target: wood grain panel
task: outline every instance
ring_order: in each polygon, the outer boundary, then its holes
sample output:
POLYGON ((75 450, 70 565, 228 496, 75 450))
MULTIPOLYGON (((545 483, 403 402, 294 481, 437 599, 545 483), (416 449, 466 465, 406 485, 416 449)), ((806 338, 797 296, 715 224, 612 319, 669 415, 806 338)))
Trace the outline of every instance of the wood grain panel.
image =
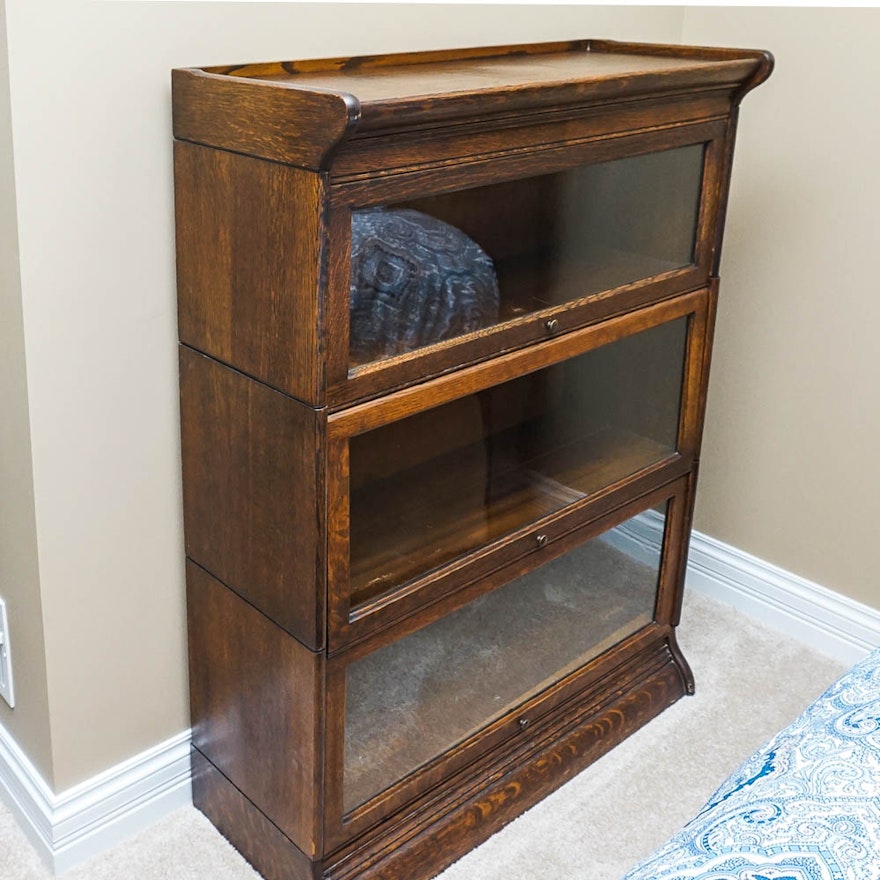
POLYGON ((572 148, 597 142, 612 135, 616 138, 668 131, 672 138, 681 126, 703 124, 725 118, 730 112, 733 88, 725 90, 624 103, 598 115, 593 109, 567 109, 532 115, 515 114, 502 119, 478 120, 447 127, 419 127, 412 130, 397 130, 368 137, 354 137, 341 147, 333 163, 332 172, 334 183, 357 179, 365 174, 385 175, 451 164, 458 161, 522 153, 529 150, 545 152, 550 148, 572 148))
POLYGON ((187 600, 193 744, 285 834, 309 857, 318 854, 322 848, 320 772, 324 656, 308 651, 275 624, 192 562, 187 562, 187 600))
POLYGON ((235 590, 311 649, 322 647, 324 637, 323 515, 323 456, 320 451, 321 414, 182 345, 180 355, 181 420, 185 541, 187 555, 235 590))
MULTIPOLYGON (((752 77, 764 62, 765 54, 748 50, 670 52, 668 47, 638 46, 591 41, 573 41, 567 44, 537 44, 475 50, 448 50, 415 59, 412 54, 252 65, 235 68, 209 68, 209 75, 221 80, 226 73, 264 84, 293 87, 304 92, 349 95, 359 108, 357 133, 393 128, 404 118, 408 124, 422 125, 440 120, 533 111, 550 105, 607 104, 648 94, 739 84, 752 77)), ((312 143, 316 138, 310 131, 304 139, 312 143)))
POLYGON ((319 174, 180 142, 175 144, 175 178, 179 340, 312 405, 321 404, 323 373, 318 361, 320 308, 319 299, 322 280, 323 180, 319 174))
POLYGON ((546 54, 573 51, 586 51, 589 47, 589 40, 572 40, 551 43, 446 49, 365 56, 327 58, 211 67, 206 70, 235 76, 284 79, 295 74, 356 70, 368 71, 393 66, 427 64, 440 62, 484 59, 513 54, 522 55, 546 54))
POLYGON ((359 116, 358 103, 350 95, 290 88, 284 84, 267 82, 255 83, 194 69, 172 71, 173 130, 176 138, 277 161, 289 162, 317 170, 325 166, 335 147, 359 116))
POLYGON ((260 811, 195 748, 192 757, 193 777, 192 781, 194 806, 205 814, 215 827, 266 880, 318 880, 321 876, 320 864, 310 860, 260 811))
MULTIPOLYGON (((671 500, 663 544, 661 574, 655 610, 655 618, 659 624, 675 627, 679 625, 686 572, 689 542, 694 501, 695 471, 687 475, 683 488, 671 500)), ((689 694, 693 694, 693 678, 686 663, 682 662, 682 668, 688 672, 686 682, 689 694)))
POLYGON ((446 193, 462 189, 501 183, 527 177, 561 172, 583 165, 616 160, 703 142, 723 137, 727 129, 724 120, 709 120, 654 129, 545 145, 537 149, 505 150, 501 147, 496 153, 474 154, 450 161, 415 163, 375 173, 368 172, 348 177, 336 177, 336 165, 331 172, 330 202, 334 205, 360 206, 381 204, 446 193))
POLYGON ((552 107, 604 109, 642 97, 711 89, 735 89, 736 99, 767 77, 772 67, 772 55, 759 51, 642 45, 580 40, 570 42, 452 50, 429 53, 278 62, 173 71, 172 82, 175 137, 318 170, 328 167, 335 150, 348 137, 476 119, 501 123, 505 117, 537 115, 552 107))

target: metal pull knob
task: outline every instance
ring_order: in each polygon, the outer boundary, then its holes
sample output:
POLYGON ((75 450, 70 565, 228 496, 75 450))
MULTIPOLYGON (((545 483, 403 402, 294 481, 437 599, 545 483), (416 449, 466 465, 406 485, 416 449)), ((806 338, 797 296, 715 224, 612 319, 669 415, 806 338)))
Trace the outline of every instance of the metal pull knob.
POLYGON ((550 318, 545 322, 545 326, 548 332, 553 333, 558 329, 559 323, 556 318, 550 318))
POLYGON ((539 548, 544 548, 548 542, 548 538, 546 534, 537 534, 536 537, 536 543, 539 548))
POLYGON ((525 730, 529 726, 530 722, 528 718, 522 718, 518 719, 518 723, 521 730, 525 730))

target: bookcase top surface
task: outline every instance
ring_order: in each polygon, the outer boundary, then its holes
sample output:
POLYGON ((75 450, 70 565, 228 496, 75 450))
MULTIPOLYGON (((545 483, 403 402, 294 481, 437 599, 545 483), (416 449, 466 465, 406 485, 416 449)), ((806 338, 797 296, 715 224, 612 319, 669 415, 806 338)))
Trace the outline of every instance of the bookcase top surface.
POLYGON ((350 94, 362 104, 439 97, 447 95, 581 84, 597 86, 610 80, 623 84, 646 77, 732 79, 738 79, 754 69, 759 53, 718 50, 695 50, 684 47, 660 47, 648 45, 585 42, 393 55, 206 68, 205 72, 290 85, 297 88, 350 94))
POLYGON ((402 130, 504 119, 573 108, 590 108, 653 96, 676 95, 712 90, 725 93, 731 103, 769 76, 774 61, 765 51, 580 40, 563 42, 181 69, 173 71, 174 131, 177 138, 303 165, 309 168, 325 167, 332 152, 342 141, 402 130))
POLYGON ((641 77, 652 74, 708 74, 715 71, 729 75, 736 69, 754 67, 754 56, 703 58, 684 55, 665 55, 631 52, 577 48, 560 51, 548 47, 542 52, 517 52, 515 46, 510 53, 476 56, 461 53, 456 58, 443 53, 375 58, 332 59, 312 62, 287 62, 211 70, 219 73, 287 84, 301 88, 343 92, 353 95, 362 103, 436 97, 451 93, 491 91, 540 86, 552 87, 576 83, 598 83, 602 80, 641 77))

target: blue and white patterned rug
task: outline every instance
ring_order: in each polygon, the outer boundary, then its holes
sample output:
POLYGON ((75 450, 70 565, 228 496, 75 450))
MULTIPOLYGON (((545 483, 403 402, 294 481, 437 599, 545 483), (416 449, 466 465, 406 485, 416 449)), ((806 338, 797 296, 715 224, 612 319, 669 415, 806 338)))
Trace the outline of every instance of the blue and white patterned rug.
POLYGON ((627 880, 878 880, 880 876, 880 648, 837 681, 792 724, 779 733, 728 778, 703 809, 684 829, 622 879, 627 880))

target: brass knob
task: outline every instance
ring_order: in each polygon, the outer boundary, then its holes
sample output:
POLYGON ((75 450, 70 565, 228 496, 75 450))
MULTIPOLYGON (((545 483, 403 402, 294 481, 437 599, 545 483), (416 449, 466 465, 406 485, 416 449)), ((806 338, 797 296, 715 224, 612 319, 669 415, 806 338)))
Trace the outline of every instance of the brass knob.
POLYGON ((548 537, 544 534, 538 534, 536 537, 536 543, 539 548, 542 548, 546 546, 548 542, 548 537))
POLYGON ((546 321, 545 325, 548 332, 553 333, 558 329, 559 323, 556 318, 551 318, 546 321))

